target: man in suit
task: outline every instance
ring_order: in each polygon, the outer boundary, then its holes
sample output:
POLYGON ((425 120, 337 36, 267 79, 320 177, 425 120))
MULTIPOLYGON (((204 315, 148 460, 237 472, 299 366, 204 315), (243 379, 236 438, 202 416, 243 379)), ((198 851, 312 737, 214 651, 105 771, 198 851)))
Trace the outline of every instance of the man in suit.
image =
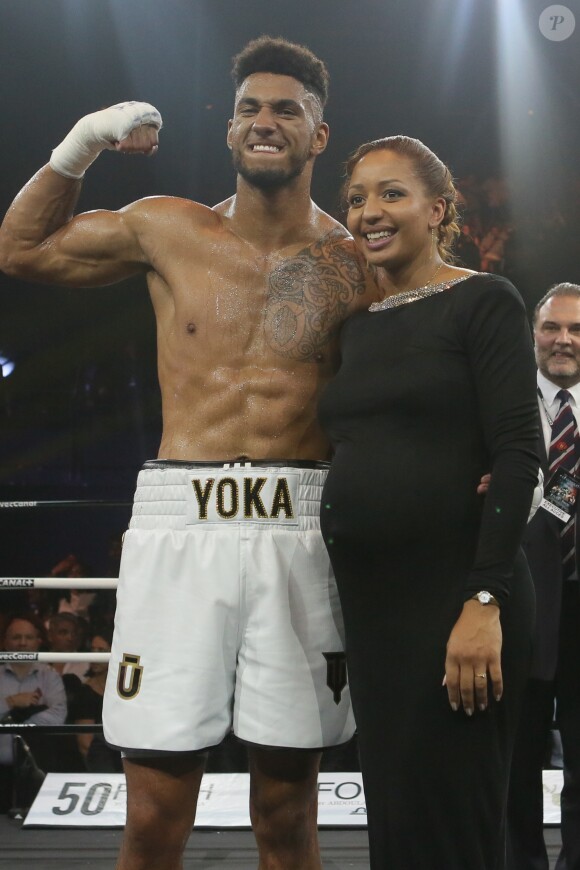
MULTIPOLYGON (((67 713, 66 695, 62 679, 49 665, 32 661, 16 661, 0 665, 0 722, 25 722, 31 725, 58 725, 64 723, 67 713)), ((43 640, 43 630, 32 613, 22 613, 11 616, 7 623, 3 642, 6 652, 25 653, 38 653, 43 640)), ((0 739, 0 813, 7 812, 12 805, 14 777, 14 742, 12 734, 1 734, 0 739)), ((35 749, 46 750, 46 735, 41 734, 35 749)))
MULTIPOLYGON (((563 747, 564 783, 561 799, 562 849, 555 870, 580 870, 580 589, 577 558, 578 546, 578 525, 573 514, 569 521, 563 521, 541 507, 528 525, 524 545, 535 585, 537 601, 536 629, 531 670, 513 757, 508 807, 510 870, 548 870, 548 860, 543 835, 543 803, 542 770, 555 709, 563 747)), ((580 285, 563 283, 552 287, 540 301, 534 312, 535 351, 538 368, 538 401, 542 427, 540 450, 547 494, 555 469, 562 467, 577 475, 580 457, 577 421, 580 421, 580 285)))

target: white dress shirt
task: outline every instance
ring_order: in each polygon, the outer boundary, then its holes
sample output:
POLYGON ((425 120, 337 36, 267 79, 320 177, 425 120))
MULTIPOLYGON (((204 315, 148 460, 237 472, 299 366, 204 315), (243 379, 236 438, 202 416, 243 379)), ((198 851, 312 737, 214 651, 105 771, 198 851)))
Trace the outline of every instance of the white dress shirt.
MULTIPOLYGON (((13 669, 10 663, 0 665, 0 719, 10 712, 10 707, 6 701, 6 697, 24 692, 33 692, 37 689, 41 690, 40 705, 46 705, 46 709, 32 715, 26 721, 31 724, 61 724, 65 722, 67 714, 67 706, 65 689, 61 677, 49 665, 41 663, 34 663, 29 672, 24 675, 18 675, 13 669)), ((0 734, 0 764, 5 765, 13 764, 12 734, 0 734)))
MULTIPOLYGON (((556 398, 558 392, 562 389, 567 389, 570 394, 570 403, 577 425, 579 420, 580 408, 580 382, 568 388, 562 388, 549 380, 538 370, 537 381, 539 392, 538 398, 543 436, 547 454, 549 454, 552 424, 560 408, 560 399, 556 398)), ((577 580, 579 576, 576 569, 568 579, 577 580)))
MULTIPOLYGON (((551 431, 552 423, 558 412, 560 405, 560 400, 556 398, 557 393, 563 388, 555 384, 549 380, 538 370, 537 377, 537 383, 540 394, 538 398, 543 434, 547 452, 549 453, 549 447, 551 439, 551 431)), ((566 388, 571 396, 570 402, 576 422, 578 422, 580 403, 580 382, 570 387, 566 388)))

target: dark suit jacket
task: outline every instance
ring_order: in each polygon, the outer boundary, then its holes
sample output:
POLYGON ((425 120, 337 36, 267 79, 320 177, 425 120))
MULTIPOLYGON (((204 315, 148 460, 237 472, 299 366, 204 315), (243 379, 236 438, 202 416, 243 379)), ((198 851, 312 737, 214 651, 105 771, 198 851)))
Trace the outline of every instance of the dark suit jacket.
MULTIPOLYGON (((562 590, 562 566, 560 536, 563 525, 561 521, 540 507, 532 520, 528 523, 523 541, 523 546, 533 579, 536 593, 536 622, 532 662, 530 677, 538 679, 549 680, 554 679, 558 656, 558 643, 562 590)), ((548 460, 542 432, 540 432, 539 454, 541 458, 541 465, 546 483, 548 480, 548 460)), ((576 550, 580 554, 580 543, 579 538, 580 522, 576 522, 576 550)))

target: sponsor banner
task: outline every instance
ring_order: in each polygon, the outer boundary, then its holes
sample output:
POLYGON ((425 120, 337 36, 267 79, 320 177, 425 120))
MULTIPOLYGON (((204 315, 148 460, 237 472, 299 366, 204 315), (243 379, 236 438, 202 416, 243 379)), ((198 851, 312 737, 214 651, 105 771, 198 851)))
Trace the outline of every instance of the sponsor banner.
MULTIPOLYGON (((24 822, 24 826, 85 827, 124 827, 126 814, 126 785, 124 774, 64 774, 48 773, 37 797, 24 822)), ((248 809, 249 795, 249 774, 205 774, 202 781, 195 828, 251 828, 248 809)), ((319 827, 366 827, 366 811, 361 773, 321 773, 318 779, 319 801, 319 827)), ((560 794, 562 786, 562 770, 544 771, 544 824, 560 825, 560 794)))
MULTIPOLYGON (((24 822, 24 826, 89 827, 124 827, 126 811, 126 786, 124 774, 74 774, 48 773, 38 795, 24 822)), ((205 774, 202 780, 195 827, 202 828, 250 828, 249 810, 249 774, 205 774)), ((336 774, 337 773, 319 775, 319 824, 323 826, 366 826, 366 812, 360 773, 336 774)))
POLYGON ((38 794, 24 821, 24 826, 94 827, 124 827, 126 813, 126 786, 124 774, 74 774, 48 773, 38 794))

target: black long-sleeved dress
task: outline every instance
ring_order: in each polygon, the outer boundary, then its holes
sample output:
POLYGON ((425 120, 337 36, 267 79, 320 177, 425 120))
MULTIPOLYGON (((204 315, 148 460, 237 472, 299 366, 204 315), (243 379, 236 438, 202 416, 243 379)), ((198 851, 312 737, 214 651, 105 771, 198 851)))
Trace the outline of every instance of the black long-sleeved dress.
POLYGON ((504 814, 511 749, 530 653, 534 606, 533 586, 519 546, 537 476, 537 409, 534 362, 530 332, 522 299, 510 283, 499 276, 476 274, 432 296, 387 310, 355 314, 343 327, 341 369, 321 399, 320 418, 336 449, 322 500, 322 527, 337 579, 344 615, 349 676, 357 724, 368 816, 372 869, 377 870, 497 870, 504 867, 504 814), (447 641, 465 600, 481 589, 490 590, 501 603, 504 699, 471 717, 451 710, 442 682, 447 641), (482 473, 492 470, 490 490, 484 498, 475 492, 482 473))

